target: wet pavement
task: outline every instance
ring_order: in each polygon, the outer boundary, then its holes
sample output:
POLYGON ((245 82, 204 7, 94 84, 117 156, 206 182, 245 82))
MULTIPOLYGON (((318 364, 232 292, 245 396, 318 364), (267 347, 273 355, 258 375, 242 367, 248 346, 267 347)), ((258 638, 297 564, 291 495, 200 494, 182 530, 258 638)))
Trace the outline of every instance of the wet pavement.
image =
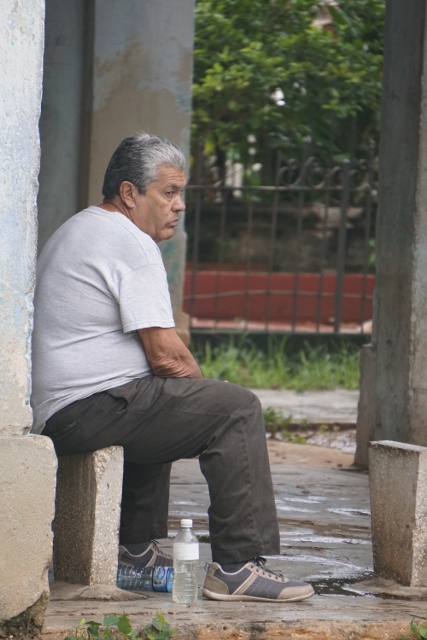
MULTIPOLYGON (((84 596, 79 596, 75 589, 54 583, 43 635, 44 640, 63 638, 66 631, 78 625, 80 618, 101 620, 103 615, 126 612, 137 630, 148 623, 160 608, 170 624, 178 630, 177 638, 244 640, 291 638, 295 640, 305 638, 328 638, 401 639, 400 633, 410 636, 409 623, 414 615, 424 616, 427 606, 427 590, 413 590, 373 581, 368 475, 352 467, 353 455, 335 449, 270 440, 268 444, 281 533, 281 555, 268 559, 268 565, 287 576, 311 581, 317 594, 305 602, 284 604, 267 603, 215 602, 202 599, 190 607, 173 603, 170 594, 147 593, 145 599, 116 602, 117 590, 87 589, 84 596), (93 601, 79 599, 93 597, 93 601)), ((199 569, 199 586, 204 582, 204 563, 210 560, 207 514, 209 502, 207 486, 200 472, 197 460, 186 460, 173 464, 171 491, 170 536, 176 534, 181 516, 193 517, 195 529, 201 540, 201 559, 199 569)), ((171 549, 172 538, 162 541, 162 547, 171 549)))
POLYGON ((341 424, 355 427, 357 419, 357 408, 359 397, 359 391, 342 389, 321 391, 307 391, 299 392, 287 390, 260 389, 251 390, 257 395, 261 402, 263 409, 273 408, 281 412, 285 418, 291 416, 294 420, 303 421, 313 424, 341 424))
MULTIPOLYGON (((340 582, 340 591, 344 586, 344 582, 362 580, 372 574, 372 554, 370 538, 370 511, 367 475, 351 469, 352 456, 308 445, 298 445, 269 440, 268 444, 280 527, 281 555, 269 557, 269 566, 285 575, 306 580, 315 584, 317 593, 330 592, 332 582, 340 582)), ((178 529, 180 517, 193 517, 198 535, 205 539, 208 535, 206 511, 209 504, 207 487, 195 461, 186 461, 175 464, 171 498, 170 523, 172 533, 178 529)), ((203 551, 209 555, 209 547, 203 551)))
MULTIPOLYGON (((348 453, 355 454, 356 450, 356 428, 359 391, 339 389, 331 391, 308 391, 300 392, 285 390, 256 389, 252 391, 260 398, 263 409, 273 409, 289 421, 294 440, 301 442, 301 438, 309 444, 325 447, 332 447, 348 453)), ((279 440, 284 438, 279 432, 276 436, 279 440)))

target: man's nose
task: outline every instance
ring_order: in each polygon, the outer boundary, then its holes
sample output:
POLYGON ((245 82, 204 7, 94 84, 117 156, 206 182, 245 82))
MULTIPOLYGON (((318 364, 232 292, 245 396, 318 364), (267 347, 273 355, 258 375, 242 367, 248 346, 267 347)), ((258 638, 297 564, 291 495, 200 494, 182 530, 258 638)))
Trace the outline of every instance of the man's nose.
POLYGON ((185 210, 185 204, 183 199, 181 195, 179 195, 175 201, 174 204, 174 210, 179 212, 185 210))

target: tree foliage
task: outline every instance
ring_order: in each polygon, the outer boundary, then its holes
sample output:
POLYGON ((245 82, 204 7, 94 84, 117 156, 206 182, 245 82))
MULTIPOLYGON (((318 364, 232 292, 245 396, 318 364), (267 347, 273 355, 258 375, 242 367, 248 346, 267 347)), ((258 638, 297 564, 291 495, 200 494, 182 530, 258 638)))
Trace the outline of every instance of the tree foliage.
POLYGON ((248 151, 248 134, 254 135, 261 146, 299 145, 303 140, 312 139, 321 145, 330 146, 332 134, 335 156, 346 148, 351 130, 357 137, 356 144, 364 144, 378 127, 382 69, 385 0, 339 0, 339 6, 322 5, 314 0, 196 0, 195 57, 193 95, 193 140, 203 139, 208 146, 218 151, 233 148, 244 161, 248 151), (314 21, 320 11, 329 11, 330 23, 319 27, 314 21))

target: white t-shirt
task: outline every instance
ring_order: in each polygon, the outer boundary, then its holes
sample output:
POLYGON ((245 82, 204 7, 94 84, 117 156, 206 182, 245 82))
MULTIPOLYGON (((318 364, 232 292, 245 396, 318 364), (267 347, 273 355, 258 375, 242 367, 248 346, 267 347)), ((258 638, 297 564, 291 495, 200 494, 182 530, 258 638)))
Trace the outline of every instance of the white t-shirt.
POLYGON ((77 400, 150 374, 151 370, 137 330, 154 326, 164 328, 174 327, 174 322, 166 274, 160 250, 155 242, 122 214, 108 212, 93 205, 69 219, 54 233, 45 246, 38 260, 32 352, 33 360, 33 381, 32 404, 34 414, 33 433, 40 433, 46 420, 62 408, 77 400))

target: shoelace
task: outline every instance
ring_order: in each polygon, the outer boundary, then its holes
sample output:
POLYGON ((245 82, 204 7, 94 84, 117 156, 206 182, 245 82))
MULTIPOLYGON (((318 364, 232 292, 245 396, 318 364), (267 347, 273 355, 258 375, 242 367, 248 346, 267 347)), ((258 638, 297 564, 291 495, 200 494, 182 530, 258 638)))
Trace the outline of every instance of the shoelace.
MULTIPOLYGON (((283 575, 270 569, 266 565, 266 558, 261 556, 257 556, 251 564, 261 569, 264 575, 269 574, 273 576, 278 580, 285 582, 285 579, 283 575)), ((206 562, 204 566, 206 573, 211 566, 209 562, 206 562)))
POLYGON ((151 542, 154 547, 153 553, 156 553, 161 556, 165 557, 169 559, 173 559, 171 555, 164 552, 159 548, 159 545, 157 540, 151 540, 151 542))
POLYGON ((266 566, 266 558, 265 558, 261 556, 257 556, 252 564, 252 565, 257 567, 261 569, 264 576, 265 574, 270 575, 283 582, 285 582, 284 576, 281 574, 277 572, 272 570, 266 566))

